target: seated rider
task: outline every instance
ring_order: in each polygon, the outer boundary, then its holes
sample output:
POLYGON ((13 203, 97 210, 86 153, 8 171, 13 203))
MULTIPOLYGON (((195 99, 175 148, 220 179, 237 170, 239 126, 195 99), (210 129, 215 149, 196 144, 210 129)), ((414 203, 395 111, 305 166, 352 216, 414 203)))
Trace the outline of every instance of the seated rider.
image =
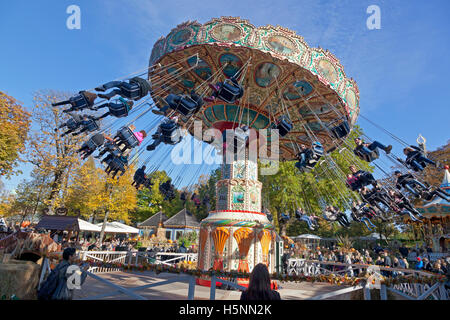
POLYGON ((184 100, 187 106, 194 108, 191 114, 196 114, 201 108, 204 104, 203 98, 194 91, 196 90, 191 90, 190 95, 190 100, 192 101, 187 100, 185 96, 170 94, 166 99, 168 104, 158 110, 152 110, 153 113, 160 115, 168 116, 169 112, 169 108, 175 111, 177 111, 179 107, 178 104, 184 100))
POLYGON ((338 208, 335 207, 331 207, 335 214, 337 218, 337 222, 342 226, 344 227, 348 227, 350 226, 350 222, 348 221, 348 217, 344 213, 340 212, 338 208))
POLYGON ((415 217, 416 214, 419 218, 423 218, 423 216, 415 209, 407 198, 401 193, 394 190, 389 190, 389 194, 390 196, 393 200, 391 207, 392 210, 396 213, 400 215, 408 214, 414 222, 419 220, 415 217))
POLYGON ((146 167, 144 164, 142 167, 137 170, 136 171, 133 178, 132 186, 135 186, 136 189, 139 190, 141 184, 144 184, 147 179, 147 177, 145 173, 146 167))
POLYGON ((51 106, 57 106, 69 104, 72 106, 68 109, 63 111, 64 113, 75 111, 80 111, 87 108, 91 109, 97 97, 97 95, 96 94, 85 91, 80 91, 78 95, 72 97, 67 100, 51 104, 53 105, 51 106))
POLYGON ((300 208, 297 208, 297 209, 295 213, 296 218, 300 221, 303 221, 307 222, 309 230, 315 230, 315 228, 319 226, 317 221, 318 217, 314 215, 309 216, 303 212, 304 211, 300 208))
POLYGON ((97 130, 101 127, 100 126, 98 121, 99 119, 91 115, 83 115, 82 117, 81 126, 80 124, 81 128, 78 132, 73 132, 72 135, 75 136, 79 135, 85 132, 92 132, 97 130))
MULTIPOLYGON (((118 131, 118 132, 114 137, 114 142, 122 153, 123 153, 127 150, 131 151, 131 146, 130 146, 128 141, 124 140, 123 136, 118 133, 120 133, 122 129, 118 131)), ((142 142, 146 137, 147 135, 145 130, 137 131, 133 131, 136 129, 134 125, 131 125, 127 127, 132 131, 135 138, 136 138, 138 142, 138 146, 140 146, 142 142)))
POLYGON ((392 149, 392 145, 385 146, 379 142, 375 141, 371 143, 365 143, 362 139, 358 137, 359 138, 355 138, 356 148, 354 149, 354 153, 360 158, 363 160, 367 161, 366 159, 371 156, 373 150, 374 151, 378 149, 376 148, 380 148, 383 150, 388 154, 390 153, 392 149))
POLYGON ((335 222, 337 219, 337 217, 334 212, 331 208, 331 206, 326 206, 324 209, 323 214, 323 218, 327 221, 331 222, 335 222))
POLYGON ((138 77, 134 77, 127 82, 125 81, 112 81, 105 84, 94 89, 97 91, 103 92, 112 88, 117 88, 106 94, 98 94, 99 97, 109 100, 116 95, 120 95, 123 99, 124 98, 136 101, 141 99, 146 96, 151 90, 151 84, 148 80, 138 77))
POLYGON ((388 208, 390 207, 390 203, 392 200, 389 196, 385 190, 377 186, 370 189, 366 187, 361 188, 360 193, 361 198, 366 202, 375 207, 384 212, 384 208, 380 205, 380 203, 387 207, 388 208))
POLYGON ((371 173, 363 170, 357 170, 356 166, 352 165, 349 168, 351 172, 352 173, 347 176, 347 184, 350 188, 351 190, 356 191, 367 185, 371 184, 376 187, 377 183, 375 179, 371 173))
POLYGON ((396 177, 396 188, 401 191, 402 187, 406 189, 412 193, 415 196, 419 198, 421 195, 422 191, 428 191, 428 187, 423 184, 417 180, 415 179, 413 175, 408 173, 402 175, 400 171, 398 171, 398 170, 394 172, 394 176, 396 177), (419 191, 417 190, 417 187, 419 187, 423 190, 419 191))
POLYGON ((121 97, 120 97, 116 100, 116 104, 111 102, 105 103, 93 109, 96 110, 103 108, 108 108, 109 110, 108 112, 97 118, 100 119, 104 118, 110 115, 119 118, 127 117, 134 104, 134 102, 130 100, 129 102, 121 97))
POLYGON ((281 216, 281 221, 284 222, 286 222, 290 220, 290 216, 289 213, 281 213, 280 218, 281 216))
MULTIPOLYGON (((217 98, 223 100, 224 88, 228 85, 229 87, 229 84, 224 82, 220 82, 215 85, 211 84, 209 84, 210 88, 214 91, 210 97, 203 99, 208 102, 215 102, 217 98)), ((234 103, 235 102, 243 96, 244 92, 244 90, 235 77, 234 76, 230 78, 230 80, 232 84, 232 89, 236 90, 236 95, 232 95, 231 99, 227 99, 227 101, 226 102, 230 103, 234 103)))
POLYGON ((178 122, 178 117, 176 116, 174 117, 166 118, 159 126, 156 133, 151 136, 154 140, 151 144, 147 146, 147 150, 150 151, 154 150, 161 142, 174 145, 182 141, 182 137, 180 133, 177 138, 175 135, 175 141, 171 140, 174 136, 174 130, 180 130, 178 122))
POLYGON ((404 161, 400 159, 399 160, 403 163, 410 166, 414 171, 423 171, 426 166, 427 163, 431 164, 437 167, 437 164, 433 161, 427 158, 419 147, 411 145, 411 146, 403 149, 403 151, 406 156, 406 160, 404 161))
POLYGON ((309 161, 313 156, 313 151, 309 148, 305 146, 307 145, 301 144, 300 147, 300 151, 297 155, 298 163, 297 161, 295 165, 301 172, 306 167, 309 162, 309 161))
POLYGON ((351 215, 352 219, 358 222, 362 222, 365 224, 369 231, 373 230, 369 227, 369 223, 375 229, 375 225, 369 220, 374 216, 371 211, 367 204, 360 201, 358 201, 358 203, 353 202, 352 208, 351 211, 351 215))
POLYGON ((160 183, 159 189, 161 193, 165 196, 164 199, 165 200, 172 200, 175 198, 174 187, 171 183, 171 179, 170 177, 167 181, 161 184, 160 183))
POLYGON ((90 139, 86 142, 85 142, 77 152, 78 152, 83 160, 85 159, 93 153, 96 149, 104 144, 105 139, 113 140, 109 137, 108 137, 101 133, 97 133, 90 137, 90 139))
POLYGON ((66 135, 75 131, 82 125, 83 117, 77 114, 71 113, 68 114, 72 117, 69 120, 62 124, 56 129, 55 128, 55 132, 59 129, 61 129, 65 127, 67 127, 68 130, 62 134, 61 133, 61 137, 66 135))
POLYGON ((128 156, 115 156, 111 154, 106 157, 105 161, 107 164, 105 171, 108 175, 112 174, 112 179, 114 179, 119 171, 121 172, 120 177, 119 175, 118 180, 125 172, 125 168, 128 164, 128 156))

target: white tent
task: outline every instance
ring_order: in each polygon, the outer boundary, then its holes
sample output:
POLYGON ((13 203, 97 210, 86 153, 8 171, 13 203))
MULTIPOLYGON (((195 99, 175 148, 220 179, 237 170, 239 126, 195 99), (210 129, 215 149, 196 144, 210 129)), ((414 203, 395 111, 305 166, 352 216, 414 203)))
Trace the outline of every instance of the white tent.
POLYGON ((319 240, 322 238, 320 237, 315 235, 309 234, 301 234, 303 235, 299 235, 295 237, 292 238, 295 239, 315 239, 319 240))
MULTIPOLYGON (((364 236, 358 238, 358 239, 363 240, 378 240, 380 239, 380 235, 377 233, 373 233, 368 236, 364 237, 364 236)), ((384 236, 381 238, 384 240, 386 240, 386 237, 384 236)))
POLYGON ((126 233, 134 234, 138 234, 139 233, 139 229, 135 228, 119 222, 112 222, 111 224, 126 231, 126 233))
MULTIPOLYGON (((107 222, 105 228, 105 233, 111 233, 130 234, 137 234, 139 233, 139 229, 134 228, 130 226, 117 222, 107 222)), ((103 223, 100 223, 96 225, 100 228, 100 232, 101 231, 103 223)))
POLYGON ((89 232, 100 232, 101 230, 101 228, 96 225, 92 224, 81 219, 78 219, 78 223, 80 231, 89 232))

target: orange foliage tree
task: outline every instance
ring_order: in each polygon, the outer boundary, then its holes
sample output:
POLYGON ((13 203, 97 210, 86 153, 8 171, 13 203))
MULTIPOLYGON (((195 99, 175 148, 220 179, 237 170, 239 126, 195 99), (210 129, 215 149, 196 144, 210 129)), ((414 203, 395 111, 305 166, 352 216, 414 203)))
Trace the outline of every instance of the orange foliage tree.
POLYGON ((13 98, 0 91, 0 177, 4 176, 8 177, 16 173, 20 173, 20 171, 14 171, 14 169, 20 160, 19 154, 24 151, 30 125, 30 114, 13 98))

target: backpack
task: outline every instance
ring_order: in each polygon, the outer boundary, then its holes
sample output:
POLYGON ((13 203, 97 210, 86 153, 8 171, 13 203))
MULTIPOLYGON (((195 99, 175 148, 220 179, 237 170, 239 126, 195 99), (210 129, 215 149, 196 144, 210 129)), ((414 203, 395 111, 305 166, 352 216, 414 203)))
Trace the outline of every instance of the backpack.
POLYGON ((46 280, 38 291, 38 300, 50 300, 57 287, 58 283, 59 275, 59 268, 54 268, 56 269, 52 270, 46 280))

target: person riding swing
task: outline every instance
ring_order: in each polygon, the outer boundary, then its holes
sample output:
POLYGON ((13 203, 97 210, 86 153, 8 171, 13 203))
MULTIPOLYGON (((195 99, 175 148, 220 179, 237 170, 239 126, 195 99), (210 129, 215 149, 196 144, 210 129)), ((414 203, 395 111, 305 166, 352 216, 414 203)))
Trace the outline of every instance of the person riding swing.
POLYGON ((69 104, 72 106, 62 112, 66 113, 74 111, 80 111, 86 109, 92 109, 93 106, 97 97, 97 95, 96 94, 85 91, 80 91, 78 95, 72 97, 67 100, 55 103, 52 103, 52 106, 59 106, 69 104))
POLYGON ((416 146, 411 145, 411 146, 403 149, 404 154, 406 155, 406 159, 405 160, 397 159, 398 160, 403 164, 410 168, 416 172, 423 171, 427 164, 431 164, 435 166, 435 167, 439 167, 437 163, 427 158, 423 153, 422 149, 416 146))
POLYGON ((222 82, 220 82, 215 85, 209 84, 210 88, 214 91, 210 97, 203 99, 208 102, 215 102, 216 100, 220 100, 224 101, 228 103, 234 103, 244 95, 244 89, 242 85, 241 86, 234 76, 222 82))
POLYGON ((120 118, 127 117, 134 104, 134 102, 130 100, 129 102, 121 97, 119 97, 116 101, 116 103, 111 102, 105 103, 92 109, 96 111, 102 108, 107 108, 110 110, 109 111, 97 118, 101 119, 111 115, 117 118, 120 118))
POLYGON ((133 178, 132 186, 136 186, 135 187, 138 191, 141 185, 145 185, 147 178, 147 177, 145 173, 146 167, 144 164, 142 167, 137 170, 136 171, 133 178))
POLYGON ((202 97, 195 92, 195 90, 191 90, 190 97, 186 95, 182 95, 170 94, 164 99, 168 104, 158 110, 152 110, 152 112, 159 115, 163 115, 167 117, 169 113, 169 109, 173 110, 178 112, 184 116, 190 116, 197 113, 204 105, 204 101, 202 97))
POLYGON ((128 82, 124 81, 112 81, 100 86, 94 89, 97 91, 103 92, 113 88, 117 88, 106 94, 98 94, 98 97, 103 98, 109 100, 114 96, 119 95, 123 98, 132 100, 137 101, 148 95, 152 88, 151 84, 148 80, 137 77, 132 77, 128 82))
POLYGON ((359 138, 355 138, 356 147, 354 150, 355 155, 356 155, 361 159, 367 162, 370 162, 378 158, 378 148, 382 149, 383 150, 388 154, 390 153, 392 149, 392 145, 385 146, 379 142, 375 141, 371 143, 365 143, 362 139, 358 137, 359 138))

